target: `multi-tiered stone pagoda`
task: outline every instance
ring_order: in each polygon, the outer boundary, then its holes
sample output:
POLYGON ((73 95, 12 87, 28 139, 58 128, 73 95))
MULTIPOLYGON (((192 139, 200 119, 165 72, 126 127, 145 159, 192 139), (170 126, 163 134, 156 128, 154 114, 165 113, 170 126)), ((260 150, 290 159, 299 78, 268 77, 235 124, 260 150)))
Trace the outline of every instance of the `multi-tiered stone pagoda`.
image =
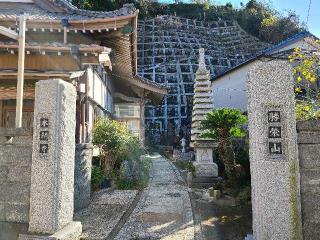
POLYGON ((210 185, 213 183, 218 181, 218 166, 213 161, 213 150, 218 144, 212 139, 204 139, 199 136, 201 132, 199 128, 202 120, 206 119, 206 114, 213 109, 213 98, 210 77, 210 71, 206 69, 204 54, 205 52, 202 47, 199 51, 199 67, 196 73, 196 78, 194 86, 194 96, 192 117, 192 121, 191 138, 192 142, 191 145, 193 146, 196 153, 196 162, 193 163, 196 169, 195 176, 193 182, 210 185))
POLYGON ((212 110, 214 106, 213 103, 213 99, 211 83, 210 78, 210 71, 206 69, 204 55, 205 51, 202 47, 199 51, 199 67, 196 73, 196 78, 194 86, 194 94, 193 105, 192 118, 191 141, 192 141, 191 145, 193 146, 194 142, 197 140, 200 133, 199 127, 201 121, 205 119, 206 114, 212 110))

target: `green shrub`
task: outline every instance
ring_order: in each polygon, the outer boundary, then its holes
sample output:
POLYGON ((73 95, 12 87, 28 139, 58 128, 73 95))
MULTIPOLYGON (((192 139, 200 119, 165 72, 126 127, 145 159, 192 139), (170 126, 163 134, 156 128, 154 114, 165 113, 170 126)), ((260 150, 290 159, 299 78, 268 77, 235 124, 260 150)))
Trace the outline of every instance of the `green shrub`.
POLYGON ((120 170, 114 170, 112 173, 112 178, 115 180, 117 188, 122 189, 139 189, 143 187, 147 184, 149 178, 149 174, 151 165, 151 161, 150 158, 144 157, 129 160, 124 162, 120 170))
POLYGON ((138 139, 130 134, 127 129, 125 125, 116 121, 107 119, 99 119, 95 126, 93 134, 93 144, 99 146, 100 150, 100 158, 102 163, 102 167, 106 175, 109 175, 112 170, 116 169, 120 169, 121 165, 123 161, 132 159, 133 160, 139 158, 139 156, 143 154, 143 150, 138 139))
POLYGON ((195 171, 196 171, 195 167, 192 162, 188 162, 186 166, 186 169, 190 172, 191 172, 193 176, 195 175, 195 171))
POLYGON ((95 166, 93 166, 92 169, 91 180, 91 184, 93 188, 94 189, 98 189, 103 181, 104 179, 103 172, 99 167, 95 166))

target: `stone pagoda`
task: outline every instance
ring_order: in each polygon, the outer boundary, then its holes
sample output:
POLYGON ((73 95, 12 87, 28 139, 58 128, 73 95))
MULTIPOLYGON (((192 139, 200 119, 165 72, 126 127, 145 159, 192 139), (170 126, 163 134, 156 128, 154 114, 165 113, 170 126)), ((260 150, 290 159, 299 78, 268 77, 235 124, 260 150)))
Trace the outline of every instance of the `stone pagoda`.
POLYGON ((213 100, 212 90, 210 78, 210 71, 206 69, 204 53, 204 49, 202 47, 199 51, 199 67, 196 73, 196 78, 194 86, 194 92, 193 107, 192 118, 191 141, 191 146, 193 146, 196 153, 196 161, 194 165, 196 169, 194 182, 201 183, 206 183, 210 184, 217 181, 218 173, 218 166, 213 161, 213 149, 218 145, 215 141, 211 139, 205 139, 198 137, 201 132, 199 129, 201 121, 205 119, 207 113, 211 111, 214 107, 213 100))
POLYGON ((201 121, 205 119, 205 115, 212 110, 214 106, 213 101, 212 89, 211 85, 210 76, 210 71, 206 69, 204 54, 204 50, 202 47, 199 51, 199 67, 196 73, 196 77, 194 87, 193 111, 192 112, 192 123, 191 136, 192 146, 197 139, 200 132, 199 127, 201 121))

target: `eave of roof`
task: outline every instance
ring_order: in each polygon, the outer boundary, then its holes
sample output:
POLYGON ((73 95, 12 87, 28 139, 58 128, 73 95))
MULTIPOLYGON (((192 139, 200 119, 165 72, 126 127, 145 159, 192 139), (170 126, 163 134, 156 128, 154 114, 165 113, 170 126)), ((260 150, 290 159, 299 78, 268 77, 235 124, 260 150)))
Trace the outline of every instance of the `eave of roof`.
MULTIPOLYGON (((79 51, 96 52, 103 52, 107 50, 107 48, 102 46, 96 45, 86 45, 82 44, 78 45, 70 44, 64 44, 56 42, 57 43, 43 43, 29 42, 28 44, 27 42, 25 48, 28 50, 34 50, 41 51, 39 50, 59 51, 71 51, 72 47, 77 47, 79 51)), ((1 48, 8 49, 18 49, 19 45, 15 42, 0 42, 0 50, 1 48)))
POLYGON ((309 32, 307 31, 303 31, 299 33, 271 47, 269 47, 257 53, 250 58, 243 62, 223 72, 218 74, 212 78, 211 77, 211 81, 215 81, 224 76, 256 60, 261 57, 268 55, 280 49, 296 42, 307 37, 311 36, 317 38, 309 32))

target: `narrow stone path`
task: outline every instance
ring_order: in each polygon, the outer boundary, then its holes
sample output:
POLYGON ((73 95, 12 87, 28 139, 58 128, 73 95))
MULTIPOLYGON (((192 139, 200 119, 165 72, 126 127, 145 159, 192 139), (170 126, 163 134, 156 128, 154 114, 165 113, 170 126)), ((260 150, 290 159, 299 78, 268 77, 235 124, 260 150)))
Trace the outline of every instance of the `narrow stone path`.
POLYGON ((195 234, 192 211, 190 200, 188 193, 188 189, 181 177, 178 170, 165 158, 160 155, 152 156, 152 163, 151 176, 148 187, 143 192, 141 198, 135 209, 115 239, 120 240, 151 240, 155 239, 172 240, 193 240, 195 234))

